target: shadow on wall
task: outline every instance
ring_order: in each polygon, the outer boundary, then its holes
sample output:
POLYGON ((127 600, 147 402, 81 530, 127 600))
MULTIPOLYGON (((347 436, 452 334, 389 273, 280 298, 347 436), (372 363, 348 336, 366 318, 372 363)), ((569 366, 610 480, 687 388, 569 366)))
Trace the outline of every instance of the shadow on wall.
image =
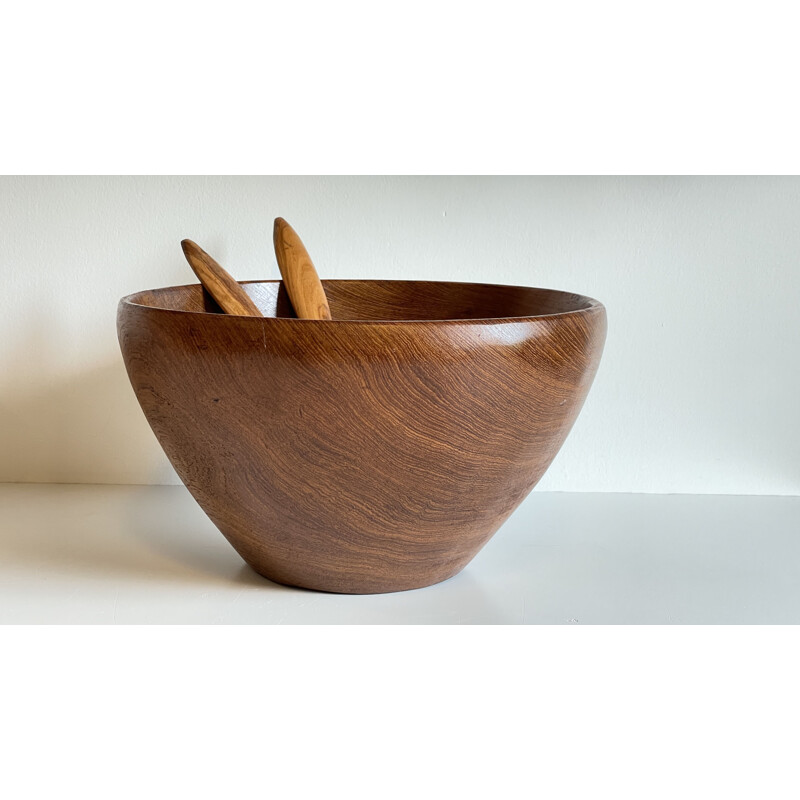
MULTIPOLYGON (((0 402, 0 482, 105 483, 180 483, 151 431, 137 403, 120 356, 102 365, 64 377, 53 377, 52 364, 42 364, 32 380, 23 376, 38 366, 29 362, 14 370, 21 384, 26 386, 27 393, 15 392, 15 375, 5 375, 0 402)), ((32 350, 27 358, 36 359, 36 351, 32 350)))
MULTIPOLYGON (((579 470, 584 490, 617 491, 691 492, 696 485, 713 492, 748 491, 755 493, 796 494, 800 485, 800 425, 773 425, 768 418, 795 420, 796 392, 781 390, 786 378, 773 375, 772 363, 748 364, 756 379, 740 380, 737 394, 710 414, 707 402, 685 402, 686 391, 652 411, 632 400, 625 386, 610 379, 618 352, 612 331, 597 381, 576 427, 549 472, 542 489, 561 489, 575 483, 568 470, 579 470), (622 418, 643 434, 633 438, 619 435, 622 418), (614 465, 617 476, 606 481, 598 475, 604 461, 614 465), (574 433, 583 429, 592 432, 579 445, 574 433), (665 485, 663 476, 672 465, 676 478, 665 485), (601 420, 601 411, 616 410, 616 416, 601 420), (633 477, 625 484, 628 470, 633 477)), ((140 484, 181 484, 150 429, 132 391, 116 341, 113 325, 114 304, 109 303, 105 319, 98 323, 100 352, 91 368, 80 368, 89 333, 82 333, 83 346, 69 325, 51 332, 32 311, 26 318, 25 328, 0 348, 0 482, 140 484)), ((689 358, 682 374, 674 366, 652 390, 670 396, 669 381, 698 386, 710 392, 725 379, 730 384, 727 368, 689 358)), ((616 368, 633 374, 640 362, 631 361, 616 368)), ((724 344, 724 333, 720 333, 720 349, 724 344)))

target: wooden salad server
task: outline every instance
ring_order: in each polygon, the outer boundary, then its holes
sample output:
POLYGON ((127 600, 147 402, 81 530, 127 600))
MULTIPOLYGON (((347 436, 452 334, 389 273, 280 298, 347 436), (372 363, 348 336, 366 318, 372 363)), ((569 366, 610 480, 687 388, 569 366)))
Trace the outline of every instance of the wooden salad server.
POLYGON ((274 246, 280 272, 290 300, 299 319, 328 320, 332 319, 326 295, 310 257, 300 238, 291 226, 281 217, 275 219, 273 236, 274 246))
POLYGON ((250 316, 263 316, 261 312, 239 283, 219 264, 207 253, 191 240, 184 239, 181 244, 186 259, 203 286, 223 310, 228 314, 250 316))

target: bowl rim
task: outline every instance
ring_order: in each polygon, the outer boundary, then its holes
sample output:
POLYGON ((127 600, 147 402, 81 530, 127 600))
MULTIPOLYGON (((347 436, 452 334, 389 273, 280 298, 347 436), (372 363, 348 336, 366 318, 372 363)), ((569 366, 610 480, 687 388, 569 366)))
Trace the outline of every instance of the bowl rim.
MULTIPOLYGON (((338 325, 350 324, 359 325, 409 325, 500 324, 559 319, 605 311, 604 304, 589 296, 564 290, 512 284, 458 281, 405 279, 363 279, 359 278, 347 279, 322 279, 323 285, 327 282, 346 283, 404 283, 466 286, 491 289, 497 288, 530 290, 571 297, 585 307, 545 314, 495 317, 428 319, 349 319, 314 320, 285 317, 250 316, 215 312, 174 309, 137 302, 137 298, 144 294, 187 288, 200 287, 200 283, 184 284, 141 290, 122 297, 118 305, 120 309, 124 306, 165 314, 193 317, 247 320, 268 324, 338 325)), ((238 282, 242 284, 281 284, 281 279, 255 279, 238 282)))

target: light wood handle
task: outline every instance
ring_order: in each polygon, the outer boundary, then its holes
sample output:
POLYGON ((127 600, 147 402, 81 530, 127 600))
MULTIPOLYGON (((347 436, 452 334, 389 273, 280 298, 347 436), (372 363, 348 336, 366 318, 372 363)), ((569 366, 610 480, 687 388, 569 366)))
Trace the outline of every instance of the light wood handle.
POLYGON ((208 254, 192 241, 185 238, 181 243, 184 254, 189 264, 203 286, 226 313, 235 315, 256 316, 263 316, 261 312, 239 283, 220 265, 208 254))
POLYGON ((291 302, 299 319, 331 320, 331 315, 326 295, 310 257, 298 235, 286 221, 280 217, 275 219, 274 228, 274 247, 281 275, 291 302))

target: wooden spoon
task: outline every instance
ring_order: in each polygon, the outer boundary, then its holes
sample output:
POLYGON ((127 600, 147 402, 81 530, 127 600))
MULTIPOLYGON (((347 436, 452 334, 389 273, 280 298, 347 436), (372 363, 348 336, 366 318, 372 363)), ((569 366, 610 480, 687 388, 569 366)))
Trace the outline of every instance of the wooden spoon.
POLYGON ((181 243, 184 254, 189 264, 203 286, 226 313, 235 315, 258 316, 263 316, 261 312, 239 283, 220 265, 208 254, 192 241, 185 238, 181 243))
POLYGON ((274 246, 279 268, 290 299, 298 318, 303 319, 328 320, 332 319, 326 295, 310 257, 300 238, 290 225, 283 218, 277 217, 274 224, 274 246))

